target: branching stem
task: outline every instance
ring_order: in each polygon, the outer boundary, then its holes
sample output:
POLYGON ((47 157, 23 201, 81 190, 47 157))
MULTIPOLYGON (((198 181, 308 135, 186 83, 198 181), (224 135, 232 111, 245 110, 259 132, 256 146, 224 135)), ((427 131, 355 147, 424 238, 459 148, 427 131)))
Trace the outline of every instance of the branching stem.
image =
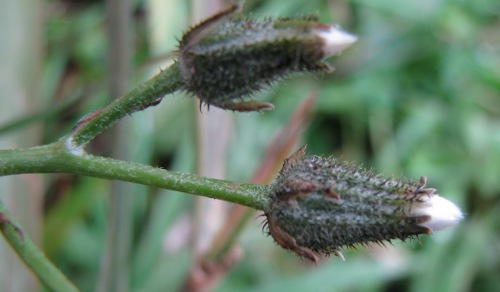
POLYGON ((25 173, 71 173, 112 180, 118 180, 130 182, 183 192, 222 200, 262 210, 266 204, 269 186, 234 182, 203 177, 187 173, 180 173, 141 164, 86 154, 77 155, 65 147, 64 139, 52 144, 25 149, 7 150, 0 151, 0 176, 25 173))
POLYGON ((135 88, 125 95, 110 104, 87 115, 78 122, 73 131, 68 137, 68 145, 82 152, 85 145, 102 132, 110 127, 123 117, 157 104, 161 101, 163 97, 176 91, 181 89, 183 85, 178 66, 174 64, 156 76, 135 88))

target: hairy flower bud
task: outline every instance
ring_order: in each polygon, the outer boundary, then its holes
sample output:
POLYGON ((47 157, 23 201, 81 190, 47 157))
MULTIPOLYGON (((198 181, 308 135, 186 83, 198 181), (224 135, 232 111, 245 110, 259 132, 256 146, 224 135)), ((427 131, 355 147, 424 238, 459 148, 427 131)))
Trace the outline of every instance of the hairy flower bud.
POLYGON ((319 261, 317 253, 341 255, 339 249, 343 247, 351 247, 356 244, 380 243, 394 239, 405 239, 421 234, 428 234, 441 229, 455 225, 462 217, 462 213, 454 204, 435 194, 435 189, 425 187, 426 177, 422 177, 418 183, 384 178, 369 171, 352 167, 333 158, 324 158, 316 156, 304 156, 304 147, 285 162, 274 188, 269 205, 265 211, 269 232, 279 245, 296 253, 300 256, 315 262, 319 261))
POLYGON ((184 35, 180 42, 178 63, 186 89, 201 99, 206 104, 237 111, 255 111, 273 108, 272 104, 241 99, 263 88, 275 81, 295 72, 331 72, 330 66, 322 61, 325 58, 338 53, 356 41, 355 37, 343 32, 334 26, 319 23, 316 17, 288 18, 256 20, 240 16, 234 16, 239 6, 233 6, 194 27, 184 35))

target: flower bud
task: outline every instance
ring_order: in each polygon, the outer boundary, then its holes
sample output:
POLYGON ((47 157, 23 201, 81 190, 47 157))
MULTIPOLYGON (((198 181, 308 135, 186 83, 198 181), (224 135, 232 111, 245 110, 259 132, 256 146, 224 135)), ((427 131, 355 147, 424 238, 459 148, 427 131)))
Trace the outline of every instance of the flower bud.
POLYGON ((311 261, 318 262, 318 253, 341 255, 339 249, 359 244, 380 243, 394 239, 404 240, 420 234, 428 234, 438 230, 456 225, 462 218, 462 213, 454 204, 435 194, 435 189, 425 188, 426 178, 422 177, 418 183, 384 178, 369 171, 353 167, 334 158, 324 158, 316 156, 303 156, 304 148, 286 160, 272 192, 270 201, 265 212, 269 233, 279 245, 311 261))
POLYGON ((234 16, 239 6, 233 6, 206 20, 186 33, 180 41, 178 65, 187 91, 199 97, 202 103, 236 111, 256 111, 273 108, 272 104, 242 99, 280 79, 296 72, 331 72, 330 66, 322 61, 326 57, 339 53, 356 41, 356 38, 340 30, 336 26, 321 24, 315 17, 270 19, 258 20, 240 16, 234 16))

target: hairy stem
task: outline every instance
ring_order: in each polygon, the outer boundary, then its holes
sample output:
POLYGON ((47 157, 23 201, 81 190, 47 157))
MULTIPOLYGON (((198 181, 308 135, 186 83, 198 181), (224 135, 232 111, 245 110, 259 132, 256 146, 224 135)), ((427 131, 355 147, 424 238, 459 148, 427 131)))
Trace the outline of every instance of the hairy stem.
POLYGON ((268 200, 269 186, 234 182, 203 177, 192 174, 174 172, 146 165, 86 154, 77 155, 65 148, 64 139, 52 144, 25 149, 7 150, 0 151, 0 176, 25 173, 72 173, 105 179, 126 181, 208 197, 247 206, 256 209, 263 210, 268 200))
POLYGON ((105 107, 97 110, 87 115, 80 120, 68 138, 74 148, 82 148, 96 136, 113 125, 120 119, 135 112, 143 110, 160 102, 165 95, 175 92, 183 87, 182 79, 177 65, 174 64, 151 79, 136 87, 128 93, 105 107))
POLYGON ((22 230, 0 200, 0 231, 25 264, 31 269, 42 283, 51 291, 79 291, 52 262, 47 258, 43 252, 39 250, 36 246, 30 239, 27 233, 22 230))

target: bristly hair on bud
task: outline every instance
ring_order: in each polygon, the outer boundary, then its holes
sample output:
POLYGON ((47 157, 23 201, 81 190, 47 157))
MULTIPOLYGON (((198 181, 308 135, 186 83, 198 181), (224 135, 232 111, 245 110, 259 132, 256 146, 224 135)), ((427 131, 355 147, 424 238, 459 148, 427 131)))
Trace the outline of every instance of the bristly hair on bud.
POLYGON ((267 19, 257 20, 239 15, 240 6, 234 5, 195 26, 185 33, 179 44, 178 64, 186 90, 195 95, 205 104, 236 111, 260 111, 274 108, 272 104, 243 99, 276 81, 296 72, 329 72, 333 70, 322 59, 339 53, 356 41, 355 37, 344 32, 332 25, 321 24, 316 17, 267 19))
POLYGON ((343 259, 340 249, 344 247, 352 247, 357 244, 366 245, 372 243, 381 243, 395 239, 405 240, 409 238, 454 226, 463 218, 461 211, 451 202, 437 195, 435 189, 425 187, 426 178, 422 176, 419 182, 402 181, 373 174, 372 172, 357 168, 333 158, 325 158, 317 156, 305 156, 305 146, 284 162, 283 167, 274 185, 265 214, 269 233, 279 245, 315 263, 319 261, 318 254, 335 254, 343 259))

